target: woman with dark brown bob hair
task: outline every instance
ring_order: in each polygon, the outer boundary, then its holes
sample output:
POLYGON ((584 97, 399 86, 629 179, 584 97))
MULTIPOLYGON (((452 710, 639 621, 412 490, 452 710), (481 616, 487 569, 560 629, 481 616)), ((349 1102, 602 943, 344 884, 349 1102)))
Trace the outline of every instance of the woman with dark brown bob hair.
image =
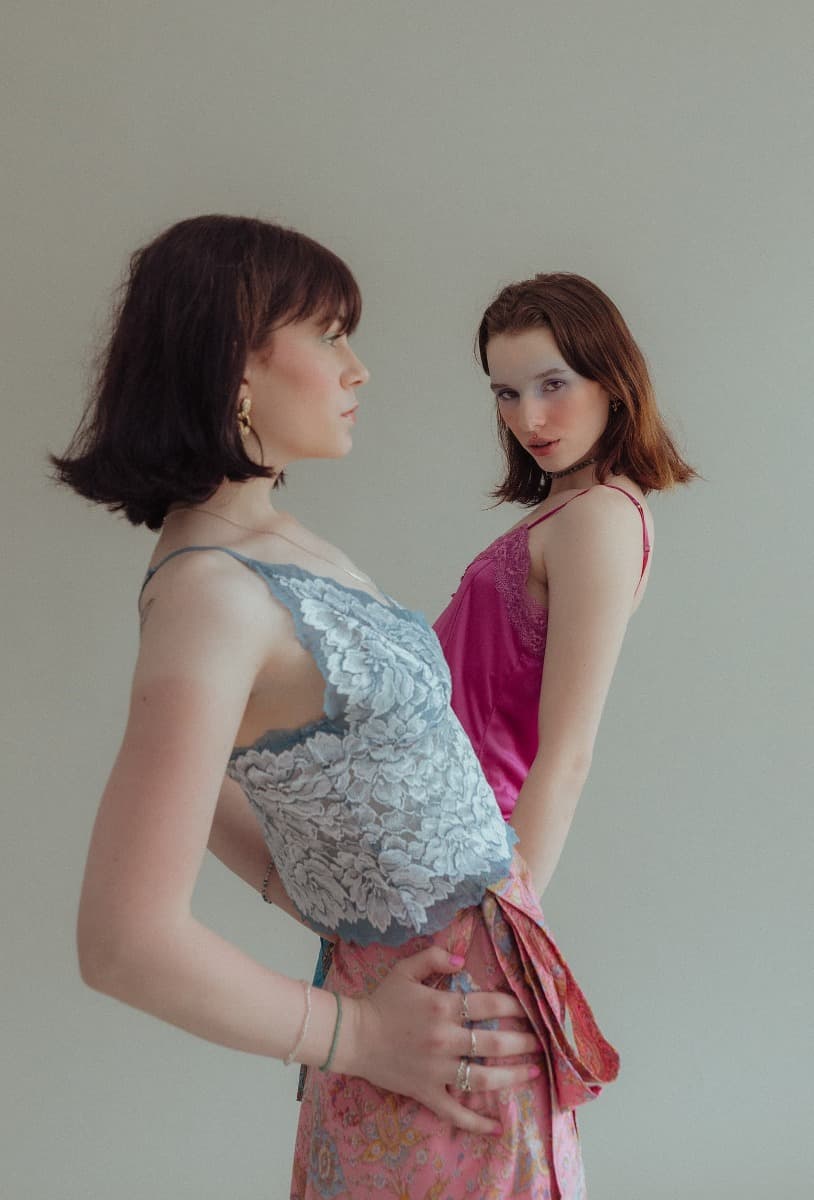
POLYGON ((549 272, 505 287, 487 307, 477 333, 477 352, 495 398, 498 433, 505 459, 505 473, 492 495, 533 510, 487 548, 469 565, 453 598, 435 624, 453 679, 452 705, 468 733, 506 819, 511 821, 539 893, 544 892, 559 859, 589 767, 600 718, 629 618, 641 602, 648 580, 653 541, 653 520, 645 499, 648 492, 687 482, 696 474, 679 454, 658 412, 646 362, 617 307, 595 284, 576 274, 549 272))
POLYGON ((346 557, 271 503, 286 465, 304 459, 346 456, 367 371, 348 344, 362 307, 348 267, 327 249, 291 230, 248 218, 209 216, 180 222, 135 254, 90 405, 67 454, 53 459, 57 477, 83 495, 160 532, 139 597, 141 635, 124 738, 103 794, 89 850, 78 919, 79 966, 87 984, 214 1043, 311 1067, 300 1112, 291 1197, 532 1197, 581 1195, 573 1109, 615 1076, 618 1064, 544 926, 536 896, 468 739, 449 705, 450 681, 437 641, 422 616, 395 603, 346 557), (333 962, 324 990, 269 969, 194 919, 191 896, 207 844, 270 901, 335 944, 333 962))

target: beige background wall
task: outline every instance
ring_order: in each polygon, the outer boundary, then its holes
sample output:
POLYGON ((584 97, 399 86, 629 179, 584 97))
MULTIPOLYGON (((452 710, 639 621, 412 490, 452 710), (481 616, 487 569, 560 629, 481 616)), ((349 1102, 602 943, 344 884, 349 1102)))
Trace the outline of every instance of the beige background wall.
MULTIPOLYGON (((289 0, 27 3, 7 4, 3 36, 5 187, 2 244, 4 368, 3 734, 1 1194, 11 1200, 283 1200, 295 1119, 294 1078, 279 1065, 209 1047, 89 992, 78 981, 72 937, 79 882, 94 809, 121 732, 136 636, 135 599, 150 540, 45 483, 43 454, 63 446, 79 412, 91 345, 128 252, 176 218, 213 210, 258 214, 296 225, 344 254, 359 275, 367 306, 356 344, 372 371, 351 460, 295 468, 285 504, 349 550, 390 591, 436 615, 472 554, 515 519, 511 512, 481 510, 496 467, 488 395, 470 354, 478 314, 499 284, 543 268, 587 273, 617 299, 650 358, 663 407, 706 482, 654 501, 659 540, 648 600, 633 623, 611 695, 589 783, 546 908, 624 1063, 621 1080, 581 1117, 592 1200, 801 1199, 811 1195, 810 1056, 810 612, 812 212, 811 5, 804 0, 455 3, 289 0)), ((199 913, 271 964, 303 975, 314 947, 212 863, 199 884, 199 913)))

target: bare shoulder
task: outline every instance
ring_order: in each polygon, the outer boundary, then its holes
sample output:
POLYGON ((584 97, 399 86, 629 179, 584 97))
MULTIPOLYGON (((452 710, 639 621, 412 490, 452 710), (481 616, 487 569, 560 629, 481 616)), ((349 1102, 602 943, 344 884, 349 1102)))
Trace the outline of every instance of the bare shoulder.
POLYGON ((167 561, 158 560, 159 567, 148 581, 141 596, 141 608, 151 601, 160 602, 165 612, 181 612, 188 620, 196 617, 225 618, 249 618, 259 613, 265 600, 267 609, 269 592, 262 580, 246 565, 220 550, 201 549, 176 555, 167 561))
POLYGON ((546 523, 545 544, 540 547, 549 588, 561 595, 590 594, 607 598, 617 592, 621 598, 628 597, 641 581, 644 538, 642 523, 644 519, 648 543, 652 543, 650 519, 641 493, 626 486, 626 479, 617 485, 615 476, 613 485, 596 485, 567 503, 552 521, 546 523))
POLYGON ((632 542, 641 545, 643 519, 651 542, 653 529, 652 515, 639 488, 624 477, 613 477, 613 483, 597 484, 565 505, 557 516, 557 520, 550 522, 550 534, 553 540, 559 536, 570 541, 576 537, 582 540, 591 540, 632 542))
POLYGON ((226 654, 259 662, 265 658, 274 639, 288 633, 288 616, 280 606, 273 602, 268 588, 262 579, 246 565, 219 550, 202 550, 178 555, 163 563, 147 583, 140 600, 141 644, 140 661, 142 665, 185 661, 190 668, 197 662, 226 654))

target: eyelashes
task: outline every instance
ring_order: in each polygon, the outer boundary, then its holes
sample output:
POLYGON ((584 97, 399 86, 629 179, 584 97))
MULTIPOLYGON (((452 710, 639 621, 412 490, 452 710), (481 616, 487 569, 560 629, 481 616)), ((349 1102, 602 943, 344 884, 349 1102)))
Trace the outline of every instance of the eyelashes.
MULTIPOLYGON (((546 381, 542 384, 541 391, 544 394, 551 394, 561 391, 566 385, 566 381, 558 379, 551 379, 546 381)), ((495 399, 499 402, 506 402, 518 400, 518 394, 510 389, 507 389, 494 393, 495 399)))

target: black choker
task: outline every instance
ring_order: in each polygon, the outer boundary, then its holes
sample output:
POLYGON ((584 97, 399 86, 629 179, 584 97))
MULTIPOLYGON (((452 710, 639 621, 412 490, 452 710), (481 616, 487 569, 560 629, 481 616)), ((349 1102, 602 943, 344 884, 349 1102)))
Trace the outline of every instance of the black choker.
POLYGON ((596 458, 591 457, 583 460, 563 470, 550 472, 542 468, 542 472, 544 479, 549 480, 557 479, 568 475, 596 462, 596 458))

